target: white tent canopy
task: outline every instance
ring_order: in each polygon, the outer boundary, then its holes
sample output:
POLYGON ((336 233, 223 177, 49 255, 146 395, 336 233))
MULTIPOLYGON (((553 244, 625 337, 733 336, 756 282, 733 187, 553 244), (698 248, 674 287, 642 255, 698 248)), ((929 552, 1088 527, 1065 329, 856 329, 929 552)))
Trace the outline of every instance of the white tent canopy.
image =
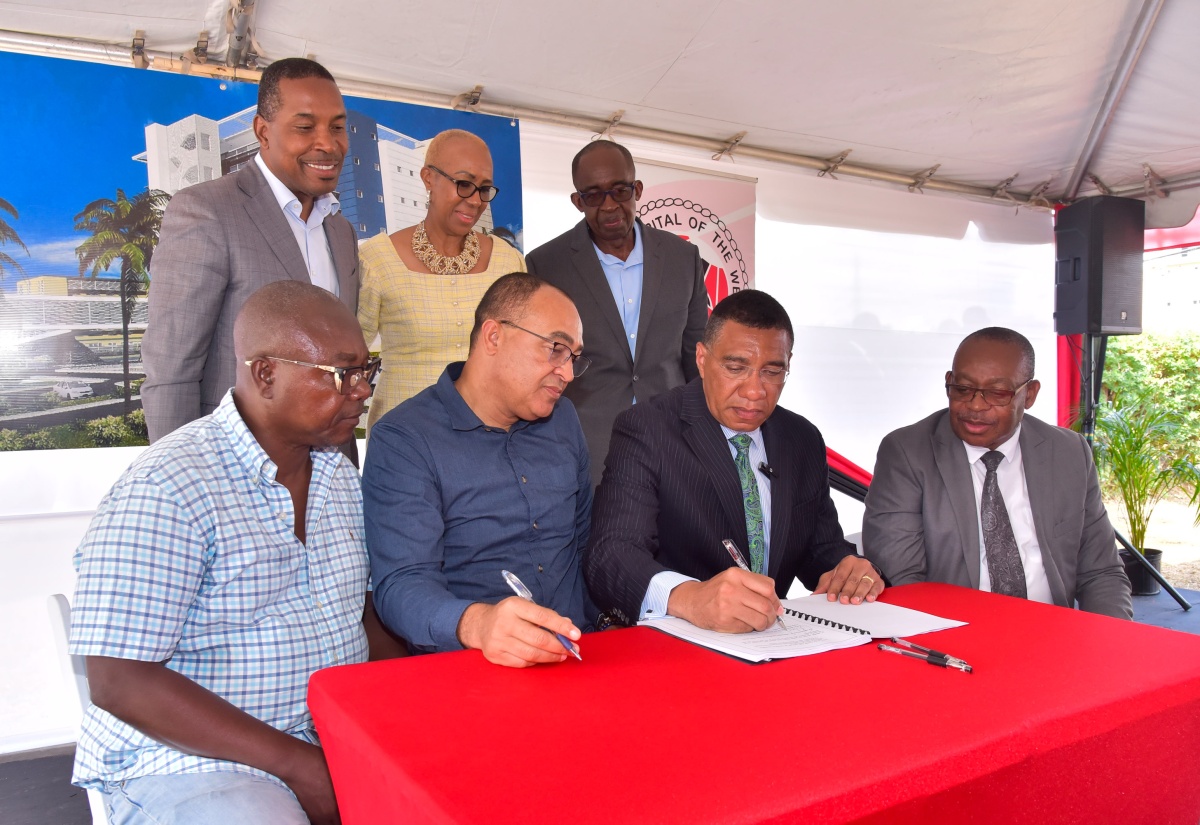
POLYGON ((849 162, 913 177, 937 165, 931 180, 992 189, 1016 175, 1009 190, 1023 200, 1036 193, 1051 201, 1065 197, 1081 157, 1091 154, 1078 195, 1096 194, 1096 181, 1119 194, 1140 194, 1149 174, 1166 196, 1151 198, 1149 225, 1170 226, 1189 222, 1200 199, 1200 108, 1194 104, 1200 73, 1200 3, 1183 0, 927 0, 918 4, 855 0, 821 4, 780 0, 682 0, 580 4, 534 0, 460 0, 454 4, 356 0, 333 3, 287 0, 0 0, 0 48, 55 51, 124 63, 136 31, 143 30, 149 55, 183 55, 207 32, 211 62, 223 62, 238 9, 246 10, 254 50, 265 60, 312 54, 340 79, 403 89, 446 105, 456 96, 482 85, 485 110, 536 110, 604 123, 623 110, 616 137, 644 128, 706 138, 718 145, 745 131, 741 152, 769 150, 810 158, 831 158, 852 149, 849 162), (1096 125, 1111 86, 1122 90, 1107 129, 1096 125), (85 41, 89 46, 73 52, 62 41, 85 41), (1093 131, 1101 136, 1094 153, 1086 151, 1093 131))

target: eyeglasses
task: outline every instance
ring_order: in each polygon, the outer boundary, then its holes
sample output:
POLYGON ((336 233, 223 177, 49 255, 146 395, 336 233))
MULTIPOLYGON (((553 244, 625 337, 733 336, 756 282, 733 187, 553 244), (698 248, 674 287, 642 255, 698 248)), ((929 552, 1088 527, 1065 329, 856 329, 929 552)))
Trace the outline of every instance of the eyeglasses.
MULTIPOLYGON (((381 357, 370 358, 363 366, 338 367, 318 364, 266 355, 258 357, 276 361, 314 368, 330 373, 334 376, 335 389, 339 394, 347 395, 361 383, 364 379, 373 390, 381 369, 381 357)), ((253 361, 258 359, 250 359, 243 362, 248 366, 252 365, 253 361)))
POLYGON ((495 198, 499 191, 497 187, 491 185, 479 186, 471 181, 463 179, 456 179, 440 169, 427 163, 426 166, 449 180, 456 185, 458 196, 463 199, 468 199, 478 192, 480 199, 484 204, 490 202, 495 198))
POLYGON ((995 389, 987 389, 951 383, 945 385, 948 397, 952 402, 969 404, 973 402, 977 394, 982 395, 985 402, 991 407, 1002 406, 1007 406, 1018 392, 1034 379, 1032 377, 1013 390, 995 389))
POLYGON ((608 196, 616 203, 628 202, 634 196, 636 189, 636 182, 632 184, 624 183, 618 184, 611 189, 600 191, 577 192, 580 199, 586 206, 594 208, 602 206, 608 196))
MULTIPOLYGON (((747 365, 734 362, 717 362, 720 368, 730 380, 738 382, 745 381, 753 374, 754 370, 747 365)), ((764 384, 782 385, 786 380, 789 374, 789 370, 779 367, 765 367, 758 370, 758 375, 764 384)))
POLYGON ((518 329, 534 336, 551 345, 549 357, 549 363, 557 367, 565 364, 569 359, 572 363, 573 376, 578 377, 582 375, 591 363, 591 359, 581 354, 573 353, 567 345, 527 329, 507 320, 502 320, 498 323, 518 329))

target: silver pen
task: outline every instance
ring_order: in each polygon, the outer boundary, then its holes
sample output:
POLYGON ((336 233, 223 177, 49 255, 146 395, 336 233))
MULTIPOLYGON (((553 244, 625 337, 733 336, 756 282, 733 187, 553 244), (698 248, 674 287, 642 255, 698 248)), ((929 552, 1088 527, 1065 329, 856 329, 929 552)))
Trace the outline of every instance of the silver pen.
MULTIPOLYGON (((735 543, 730 539, 723 539, 722 544, 740 569, 752 573, 744 557, 735 543)), ((777 621, 781 629, 786 630, 786 626, 782 620, 781 616, 777 616, 777 621)))

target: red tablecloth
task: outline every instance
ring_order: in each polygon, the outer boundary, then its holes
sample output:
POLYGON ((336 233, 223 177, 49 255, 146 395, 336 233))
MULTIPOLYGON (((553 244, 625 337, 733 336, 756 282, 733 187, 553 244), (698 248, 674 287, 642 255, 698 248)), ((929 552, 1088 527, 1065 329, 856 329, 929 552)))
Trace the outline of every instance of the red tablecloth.
POLYGON ((969 675, 879 651, 872 645, 755 666, 640 627, 590 635, 581 640, 584 661, 520 670, 496 667, 475 650, 329 669, 312 677, 309 701, 326 750, 345 824, 384 822, 493 823, 757 823, 761 822, 1196 823, 1200 817, 1200 637, 945 585, 923 584, 889 589, 884 600, 969 622, 967 626, 926 635, 924 643, 967 659, 976 669, 969 675))

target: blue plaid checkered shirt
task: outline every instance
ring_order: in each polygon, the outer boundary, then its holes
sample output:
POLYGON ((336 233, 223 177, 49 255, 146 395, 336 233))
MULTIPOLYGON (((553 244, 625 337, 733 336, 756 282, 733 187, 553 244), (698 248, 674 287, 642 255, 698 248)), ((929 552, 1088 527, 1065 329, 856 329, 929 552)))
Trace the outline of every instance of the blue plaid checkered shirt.
MULTIPOLYGON (((293 533, 294 511, 289 490, 275 481, 276 467, 249 432, 228 392, 214 413, 185 426, 143 452, 103 500, 74 558, 79 575, 75 597, 70 650, 75 654, 162 662, 253 716, 290 735, 317 742, 305 697, 310 674, 323 667, 367 660, 367 643, 361 621, 369 569, 364 543, 360 479, 351 464, 337 451, 314 451, 304 544, 293 533)), ((72 781, 88 788, 140 776, 229 770, 269 776, 245 765, 188 755, 159 743, 93 705, 85 712, 72 781)))

